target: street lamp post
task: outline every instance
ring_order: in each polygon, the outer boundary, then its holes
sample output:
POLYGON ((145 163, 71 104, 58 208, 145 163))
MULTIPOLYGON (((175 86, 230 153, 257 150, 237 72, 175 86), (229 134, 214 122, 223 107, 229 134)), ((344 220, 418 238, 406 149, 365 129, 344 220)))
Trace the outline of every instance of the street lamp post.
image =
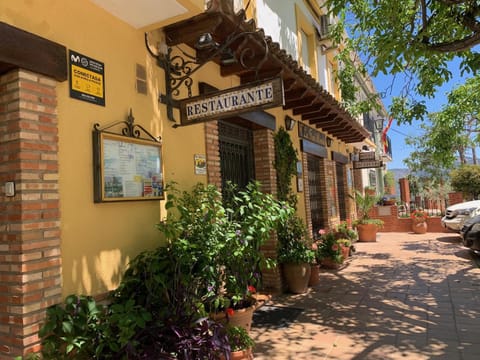
MULTIPOLYGON (((385 119, 382 117, 378 117, 374 122, 375 131, 374 134, 374 139, 376 147, 376 151, 377 159, 381 160, 383 151, 381 141, 381 135, 384 125, 385 119)), ((384 195, 384 193, 383 167, 376 168, 377 176, 377 190, 380 195, 384 195)))

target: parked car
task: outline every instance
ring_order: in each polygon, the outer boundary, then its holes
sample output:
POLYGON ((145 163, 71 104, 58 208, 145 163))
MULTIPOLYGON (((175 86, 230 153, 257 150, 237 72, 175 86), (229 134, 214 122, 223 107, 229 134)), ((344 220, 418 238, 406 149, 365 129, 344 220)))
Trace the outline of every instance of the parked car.
POLYGON ((463 246, 467 247, 476 252, 480 252, 480 215, 472 218, 466 221, 465 222, 460 232, 463 240, 463 246))
POLYGON ((441 220, 442 226, 456 232, 460 232, 465 222, 466 221, 480 214, 480 200, 474 200, 453 205, 447 208, 445 215, 441 220))

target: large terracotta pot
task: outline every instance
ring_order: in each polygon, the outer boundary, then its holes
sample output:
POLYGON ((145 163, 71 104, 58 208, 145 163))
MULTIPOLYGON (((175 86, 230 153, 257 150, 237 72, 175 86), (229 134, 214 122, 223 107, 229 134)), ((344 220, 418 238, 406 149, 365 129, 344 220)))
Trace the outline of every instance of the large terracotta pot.
POLYGON ((311 264, 310 266, 311 270, 308 286, 315 286, 319 284, 320 282, 320 265, 318 264, 311 264))
POLYGON ((251 348, 248 349, 239 351, 234 351, 230 353, 230 359, 233 360, 250 360, 254 359, 253 354, 253 352, 251 348))
POLYGON ((377 229, 377 225, 373 224, 357 224, 358 237, 358 241, 365 242, 375 242, 376 240, 377 229))
POLYGON ((309 263, 297 264, 288 264, 283 264, 283 269, 286 282, 289 289, 291 293, 299 294, 307 292, 308 288, 308 284, 310 276, 311 271, 309 263))
POLYGON ((412 231, 417 234, 424 234, 427 232, 428 228, 426 221, 417 221, 413 220, 412 223, 412 231))
POLYGON ((219 322, 233 326, 239 326, 244 328, 248 332, 250 331, 253 318, 253 314, 256 308, 256 303, 246 308, 238 309, 234 310, 233 315, 228 315, 224 312, 214 313, 210 314, 210 318, 215 321, 219 322))
MULTIPOLYGON (((233 360, 254 360, 253 351, 251 348, 243 350, 235 351, 230 352, 230 359, 233 360)), ((220 360, 225 360, 225 356, 223 354, 220 356, 220 360)))

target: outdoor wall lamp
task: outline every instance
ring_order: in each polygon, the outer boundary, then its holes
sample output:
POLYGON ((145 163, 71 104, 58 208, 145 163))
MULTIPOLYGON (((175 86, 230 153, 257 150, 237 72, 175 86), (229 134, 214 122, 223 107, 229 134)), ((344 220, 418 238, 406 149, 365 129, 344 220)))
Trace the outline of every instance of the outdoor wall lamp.
POLYGON ((326 141, 327 147, 331 147, 332 143, 333 139, 332 141, 332 138, 328 137, 326 137, 326 141))
POLYGON ((374 124, 376 131, 381 132, 383 130, 385 119, 382 117, 378 117, 376 118, 378 119, 374 120, 374 124))
POLYGON ((163 69, 165 74, 165 83, 166 89, 165 94, 160 94, 159 101, 167 106, 167 116, 170 121, 176 122, 173 113, 173 107, 178 108, 178 100, 173 98, 180 94, 180 86, 186 86, 188 97, 192 97, 192 88, 193 82, 192 75, 209 62, 219 58, 221 65, 225 66, 238 63, 245 69, 254 71, 257 79, 259 71, 267 59, 268 53, 268 45, 264 37, 254 31, 248 31, 239 33, 232 33, 220 44, 215 41, 214 36, 210 33, 204 33, 199 36, 194 46, 197 51, 196 56, 191 55, 180 49, 181 55, 172 55, 172 48, 167 46, 164 41, 158 45, 156 51, 153 51, 148 39, 148 34, 145 32, 145 41, 146 47, 149 52, 157 61, 157 65, 163 69), (263 58, 259 59, 255 56, 256 52, 247 42, 242 42, 247 44, 242 48, 238 45, 234 45, 239 39, 253 37, 263 44, 263 58), (249 59, 254 60, 252 65, 247 63, 249 59))
POLYGON ((295 126, 296 120, 287 115, 286 114, 284 121, 285 119, 285 127, 287 131, 291 131, 293 130, 295 126))

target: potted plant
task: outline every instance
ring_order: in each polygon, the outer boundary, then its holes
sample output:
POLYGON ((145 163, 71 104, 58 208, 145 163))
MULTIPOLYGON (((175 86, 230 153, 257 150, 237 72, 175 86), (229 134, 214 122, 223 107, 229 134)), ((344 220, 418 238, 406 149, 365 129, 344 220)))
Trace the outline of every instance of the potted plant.
POLYGON ((335 231, 331 231, 319 230, 320 238, 317 244, 317 249, 315 255, 318 261, 323 267, 327 268, 338 269, 343 262, 349 257, 350 247, 352 244, 350 240, 345 238, 338 238, 335 231))
POLYGON ((284 223, 282 223, 278 230, 279 245, 278 252, 278 260, 282 265, 283 271, 288 288, 293 293, 302 293, 306 292, 308 288, 308 284, 311 272, 311 265, 315 259, 311 244, 308 238, 305 226, 300 218, 294 215, 284 223))
POLYGON ((412 231, 417 234, 422 234, 426 233, 428 228, 427 223, 428 214, 423 210, 420 209, 412 211, 410 216, 412 220, 412 231))
POLYGON ((353 243, 358 240, 358 234, 356 230, 346 221, 343 221, 335 227, 335 236, 340 239, 341 238, 350 240, 353 243))
POLYGON ((261 283, 261 271, 273 265, 273 261, 265 257, 260 248, 271 235, 277 224, 290 214, 291 208, 276 200, 270 195, 259 191, 260 183, 251 183, 241 192, 232 184, 225 186, 221 194, 214 185, 197 184, 192 191, 180 192, 169 186, 166 207, 169 211, 166 219, 158 225, 171 249, 177 266, 190 276, 188 283, 196 284, 198 301, 204 303, 206 313, 219 313, 226 321, 233 322, 247 313, 247 320, 238 320, 249 330, 255 306, 255 290, 261 283))
POLYGON ((353 226, 357 229, 358 233, 358 240, 363 242, 370 241, 376 241, 376 236, 378 229, 382 227, 384 223, 381 219, 371 219, 369 213, 374 206, 378 201, 379 197, 368 192, 364 194, 357 190, 356 189, 354 199, 357 206, 358 215, 358 219, 354 221, 353 226))
POLYGON ((226 329, 227 335, 231 350, 230 355, 230 360, 249 360, 253 359, 253 348, 255 344, 253 340, 249 335, 247 331, 243 327, 237 326, 228 326, 226 329))

